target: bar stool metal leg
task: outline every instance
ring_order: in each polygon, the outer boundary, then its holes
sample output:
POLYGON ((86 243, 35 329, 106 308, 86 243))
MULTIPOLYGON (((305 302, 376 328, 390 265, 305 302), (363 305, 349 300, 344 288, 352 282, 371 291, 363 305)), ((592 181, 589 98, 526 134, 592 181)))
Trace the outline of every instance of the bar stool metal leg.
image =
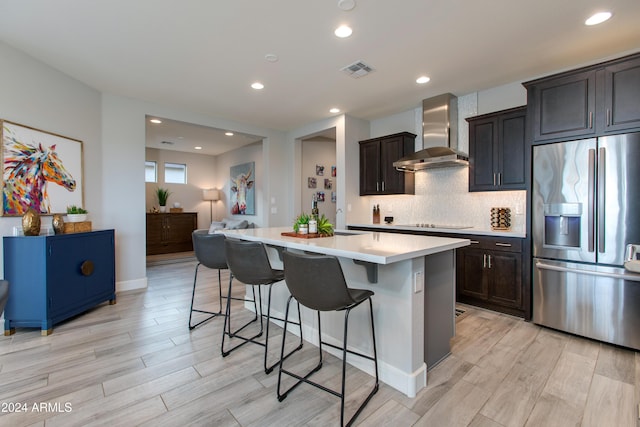
POLYGON ((252 290, 253 299, 232 297, 232 286, 233 276, 230 277, 225 314, 225 320, 223 328, 221 347, 221 353, 223 357, 225 357, 235 350, 248 342, 252 342, 259 345, 264 345, 260 342, 254 340, 263 334, 263 326, 262 315, 259 314, 255 295, 255 286, 251 286, 252 290), (231 300, 236 300, 248 302, 253 302, 255 311, 254 318, 250 320, 234 331, 231 331, 231 300), (246 337, 238 334, 251 324, 257 321, 259 317, 260 323, 260 328, 258 333, 250 337, 246 337), (230 338, 239 338, 242 342, 229 349, 225 350, 225 339, 226 335, 230 338))
MULTIPOLYGON (((268 349, 269 331, 271 319, 282 321, 286 324, 285 320, 271 315, 271 298, 273 283, 268 285, 268 288, 266 326, 265 344, 264 365, 265 373, 268 374, 272 372, 274 368, 278 366, 282 357, 271 365, 268 365, 268 349)), ((300 310, 298 304, 298 322, 288 322, 299 326, 300 340, 299 345, 284 356, 284 360, 291 355, 302 348, 303 344, 302 328, 300 310)), ((284 335, 287 331, 283 331, 283 342, 284 340, 284 335)), ((284 317, 288 319, 288 314, 284 317)), ((261 305, 261 312, 262 310, 262 303, 261 305)))
POLYGON ((221 276, 221 272, 218 268, 219 296, 219 310, 216 312, 212 312, 193 308, 199 267, 201 266, 201 263, 197 263, 196 267, 193 286, 191 302, 189 320, 189 329, 191 330, 200 325, 213 318, 224 314, 222 311, 222 303, 221 276), (192 324, 192 318, 193 312, 208 314, 211 315, 195 324, 192 324))
MULTIPOLYGON (((374 326, 372 300, 368 297, 369 303, 373 352, 373 356, 366 355, 352 350, 348 350, 347 346, 348 342, 348 322, 351 309, 359 305, 360 303, 345 309, 343 346, 341 347, 322 341, 321 334, 320 311, 317 311, 318 317, 319 351, 319 363, 306 374, 302 376, 286 370, 283 367, 284 359, 281 359, 278 377, 277 390, 278 401, 282 401, 287 397, 288 393, 294 389, 303 382, 309 384, 340 398, 341 400, 340 422, 341 426, 350 426, 361 412, 379 388, 378 368, 374 326), (375 370, 375 382, 373 388, 346 424, 344 422, 345 393, 346 385, 346 361, 347 353, 354 354, 374 362, 375 370), (310 376, 322 367, 322 346, 323 344, 342 351, 342 371, 341 392, 339 393, 320 384, 309 380, 310 376), (297 382, 288 389, 281 393, 281 384, 282 372, 298 380, 297 382)), ((284 333, 281 356, 284 352, 287 323, 285 320, 284 333)), ((288 313, 291 300, 294 296, 290 296, 287 305, 285 318, 288 317, 288 313)))

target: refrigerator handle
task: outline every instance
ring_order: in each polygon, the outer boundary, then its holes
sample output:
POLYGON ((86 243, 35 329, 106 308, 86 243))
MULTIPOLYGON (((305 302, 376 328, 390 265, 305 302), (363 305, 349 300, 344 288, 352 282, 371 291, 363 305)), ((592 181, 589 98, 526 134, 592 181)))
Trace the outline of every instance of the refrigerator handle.
POLYGON ((588 226, 588 251, 593 253, 595 249, 594 244, 594 205, 595 183, 595 149, 588 149, 588 160, 589 164, 588 169, 588 209, 588 220, 587 218, 588 226))
POLYGON ((634 274, 628 274, 612 273, 593 270, 585 270, 549 264, 544 263, 540 261, 536 261, 535 267, 541 270, 549 270, 554 271, 588 275, 595 276, 605 277, 615 279, 620 279, 628 281, 640 282, 640 275, 634 274))
POLYGON ((605 211, 606 201, 605 197, 606 185, 606 170, 605 166, 606 162, 606 149, 602 146, 600 149, 598 161, 598 177, 597 198, 598 234, 597 238, 598 242, 598 249, 600 253, 605 253, 605 211))

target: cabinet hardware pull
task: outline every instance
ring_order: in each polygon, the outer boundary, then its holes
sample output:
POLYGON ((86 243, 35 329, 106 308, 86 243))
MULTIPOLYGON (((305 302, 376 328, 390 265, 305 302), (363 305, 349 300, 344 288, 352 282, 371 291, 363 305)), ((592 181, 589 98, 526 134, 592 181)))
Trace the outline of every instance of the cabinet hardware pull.
POLYGON ((589 114, 589 121, 588 126, 590 129, 593 128, 593 112, 590 111, 589 114))
POLYGON ((496 242, 495 244, 496 246, 507 247, 511 247, 512 245, 513 244, 506 243, 496 242))
POLYGON ((376 182, 376 190, 377 192, 380 191, 379 188, 379 182, 376 182))
POLYGON ((382 181, 382 190, 384 193, 385 189, 385 183, 386 182, 382 181))
POLYGON ((89 276, 93 274, 94 268, 94 263, 90 260, 86 260, 81 264, 80 269, 83 276, 89 276))
POLYGON ((488 268, 490 269, 492 268, 491 261, 491 255, 487 255, 488 261, 488 268))
POLYGON ((483 254, 483 268, 486 268, 487 262, 487 255, 485 254, 483 254))
POLYGON ((481 243, 479 241, 471 240, 470 239, 470 244, 477 244, 481 243))
POLYGON ((498 176, 498 185, 501 186, 502 184, 502 175, 499 171, 498 176))
POLYGON ((496 186, 496 173, 493 173, 493 186, 496 186))
POLYGON ((609 126, 611 125, 611 110, 608 108, 607 107, 606 114, 606 125, 609 126))

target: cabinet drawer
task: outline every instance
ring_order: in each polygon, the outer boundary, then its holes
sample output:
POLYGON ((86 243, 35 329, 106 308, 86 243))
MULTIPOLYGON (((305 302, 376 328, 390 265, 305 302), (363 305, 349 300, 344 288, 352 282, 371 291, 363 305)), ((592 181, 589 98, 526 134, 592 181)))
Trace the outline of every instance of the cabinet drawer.
POLYGON ((511 252, 515 252, 520 253, 522 250, 522 239, 514 238, 508 238, 476 236, 464 236, 472 241, 469 248, 473 248, 487 250, 511 252))

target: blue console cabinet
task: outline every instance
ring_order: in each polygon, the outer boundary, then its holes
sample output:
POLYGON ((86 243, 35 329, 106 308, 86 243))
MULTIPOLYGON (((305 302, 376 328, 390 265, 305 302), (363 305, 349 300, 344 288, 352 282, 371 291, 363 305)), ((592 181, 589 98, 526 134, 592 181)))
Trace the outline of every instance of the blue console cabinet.
POLYGON ((3 237, 4 251, 4 270, 5 278, 10 284, 9 298, 5 310, 4 335, 12 335, 15 331, 15 327, 40 327, 43 336, 52 333, 53 325, 87 310, 105 301, 115 304, 115 264, 114 229, 89 232, 43 236, 7 236, 3 237))

